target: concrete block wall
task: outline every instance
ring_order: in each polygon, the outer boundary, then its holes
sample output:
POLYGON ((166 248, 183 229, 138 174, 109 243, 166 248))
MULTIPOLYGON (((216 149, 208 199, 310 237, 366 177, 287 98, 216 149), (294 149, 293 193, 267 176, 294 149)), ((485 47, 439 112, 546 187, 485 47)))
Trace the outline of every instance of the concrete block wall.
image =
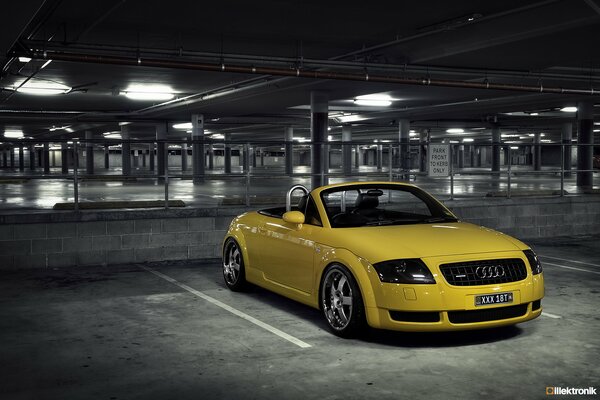
MULTIPOLYGON (((43 268, 77 266, 110 265, 157 261, 215 259, 221 256, 221 243, 232 218, 247 210, 243 208, 224 208, 79 212, 60 212, 0 215, 0 270, 31 268, 43 268)), ((446 205, 463 220, 495 229, 523 240, 538 238, 571 235, 600 234, 600 196, 583 196, 579 197, 549 198, 485 199, 446 201, 446 205)))

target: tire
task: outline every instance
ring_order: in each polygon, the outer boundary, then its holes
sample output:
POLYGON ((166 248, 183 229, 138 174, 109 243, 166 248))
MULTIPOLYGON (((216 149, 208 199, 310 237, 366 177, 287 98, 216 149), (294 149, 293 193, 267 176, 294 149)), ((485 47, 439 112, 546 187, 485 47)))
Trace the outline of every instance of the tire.
POLYGON ((320 290, 321 306, 325 319, 331 331, 338 336, 347 338, 356 336, 362 333, 366 327, 365 312, 362 297, 357 283, 350 271, 340 264, 334 264, 325 270, 320 290))
POLYGON ((232 238, 228 238, 223 248, 223 275, 226 286, 233 291, 241 291, 245 289, 247 285, 245 277, 245 269, 243 257, 241 249, 238 243, 232 238))

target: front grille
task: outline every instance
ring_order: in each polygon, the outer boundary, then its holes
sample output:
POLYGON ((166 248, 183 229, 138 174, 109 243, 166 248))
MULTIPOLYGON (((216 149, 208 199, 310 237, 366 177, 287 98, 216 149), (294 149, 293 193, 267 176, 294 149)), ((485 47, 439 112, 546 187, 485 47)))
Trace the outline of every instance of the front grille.
POLYGON ((537 310, 541 308, 541 300, 537 300, 532 303, 532 311, 533 311, 537 310))
POLYGON ((391 318, 396 321, 407 322, 433 323, 440 321, 440 316, 439 312, 415 312, 393 311, 389 311, 391 318))
POLYGON ((507 319, 519 317, 525 315, 527 311, 528 304, 520 304, 522 305, 477 310, 461 311, 452 311, 448 312, 449 321, 454 324, 483 322, 507 319))
POLYGON ((467 262, 450 263, 440 265, 440 269, 445 279, 450 285, 459 286, 471 286, 495 284, 513 282, 519 281, 525 279, 527 275, 527 270, 523 260, 514 258, 516 259, 504 259, 473 261, 467 262))

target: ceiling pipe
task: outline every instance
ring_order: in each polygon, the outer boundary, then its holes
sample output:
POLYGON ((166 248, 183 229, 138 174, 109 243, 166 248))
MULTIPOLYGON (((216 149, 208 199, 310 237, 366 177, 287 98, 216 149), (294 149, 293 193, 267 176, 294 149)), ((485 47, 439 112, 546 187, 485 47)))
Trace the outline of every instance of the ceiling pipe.
POLYGON ((132 57, 56 52, 47 50, 45 51, 35 51, 29 55, 33 58, 85 63, 136 66, 194 70, 213 72, 240 73, 245 74, 258 74, 315 79, 343 80, 348 81, 361 81, 397 84, 404 84, 422 86, 434 86, 473 89, 482 89, 574 95, 598 95, 600 90, 586 89, 568 88, 538 85, 524 85, 513 83, 492 83, 488 81, 479 82, 425 78, 413 78, 397 76, 372 75, 367 72, 363 73, 353 73, 334 71, 311 71, 298 68, 283 68, 205 63, 173 60, 147 59, 132 57))

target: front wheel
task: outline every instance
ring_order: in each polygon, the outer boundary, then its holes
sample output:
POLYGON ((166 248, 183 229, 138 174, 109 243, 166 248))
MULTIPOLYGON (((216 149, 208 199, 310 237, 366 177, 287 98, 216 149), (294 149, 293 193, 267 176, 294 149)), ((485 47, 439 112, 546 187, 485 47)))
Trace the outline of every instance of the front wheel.
POLYGON ((344 267, 338 264, 334 264, 326 270, 321 287, 321 306, 326 320, 332 332, 341 337, 351 337, 356 335, 363 331, 366 324, 365 320, 364 307, 361 294, 358 285, 350 272, 344 267))
POLYGON ((226 242, 223 251, 223 275, 227 287, 233 291, 240 291, 244 289, 246 285, 244 263, 242 253, 238 243, 233 238, 229 238, 226 242))

